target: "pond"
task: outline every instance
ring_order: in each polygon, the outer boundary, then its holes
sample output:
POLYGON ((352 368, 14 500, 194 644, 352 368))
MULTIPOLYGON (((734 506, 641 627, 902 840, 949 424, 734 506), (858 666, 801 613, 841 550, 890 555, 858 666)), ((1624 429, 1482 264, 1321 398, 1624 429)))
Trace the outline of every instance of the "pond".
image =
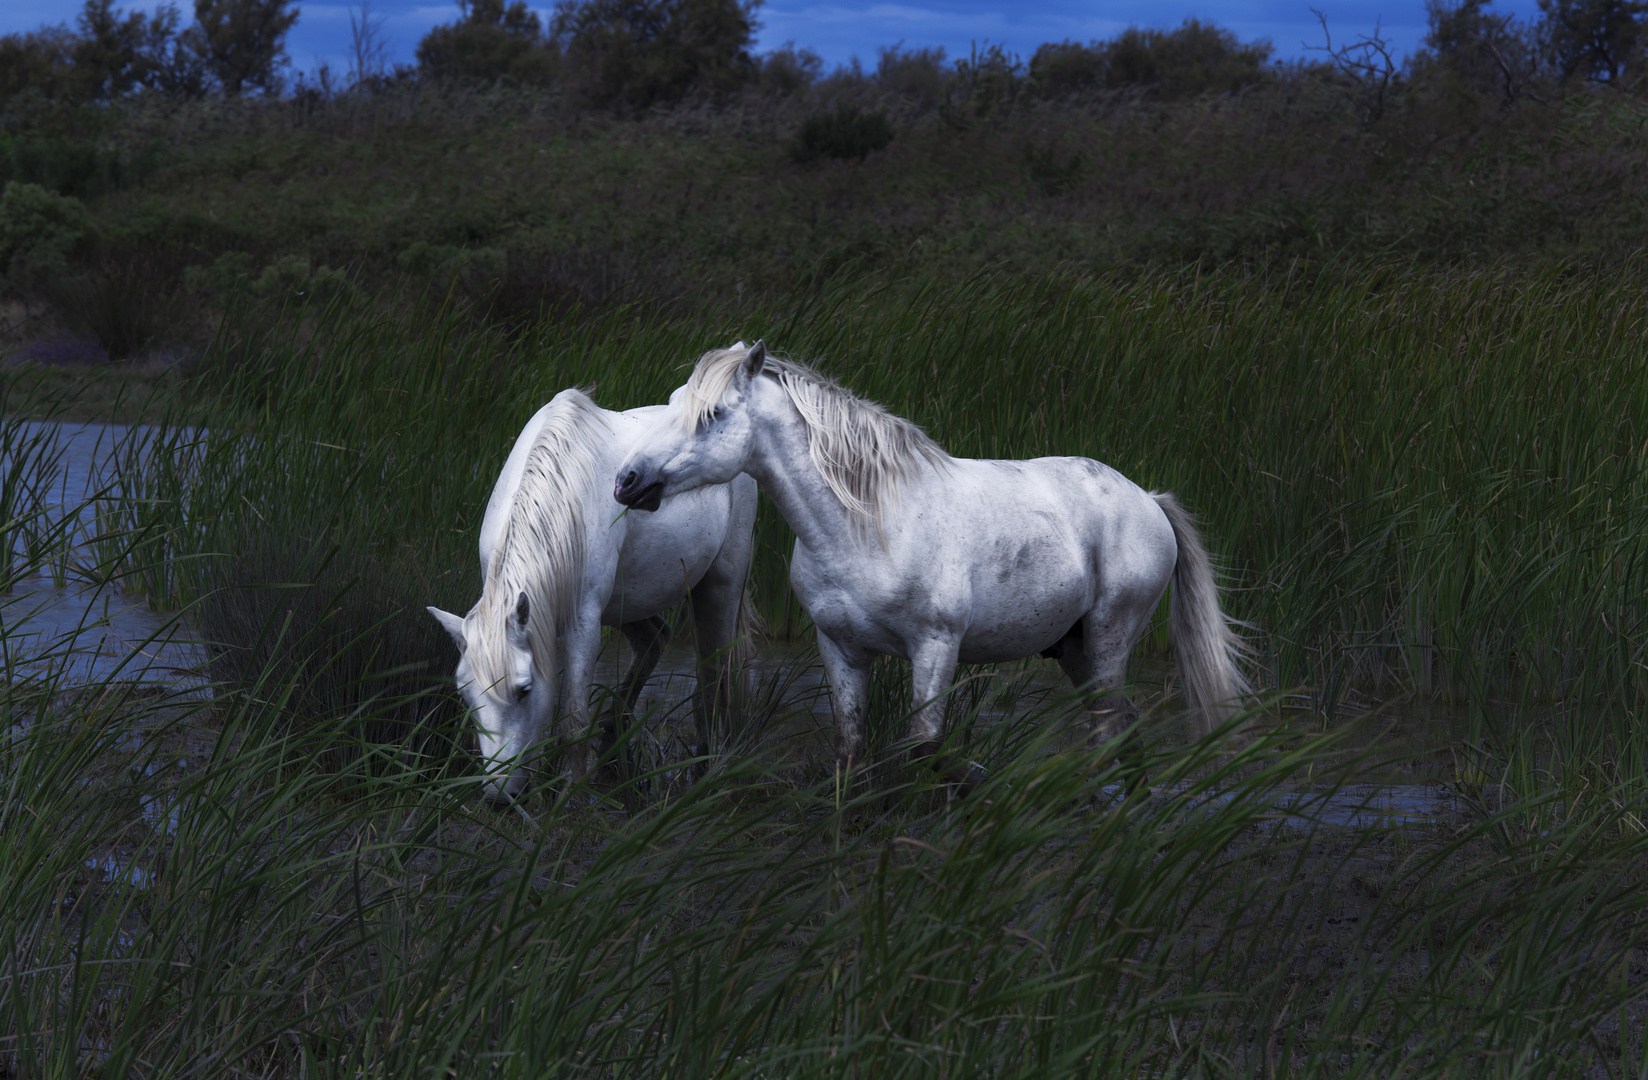
POLYGON ((127 425, 6 421, 0 462, 7 488, 13 490, 8 517, 23 526, 10 530, 13 565, 29 561, 30 537, 48 537, 52 552, 14 580, 9 593, 0 596, 0 658, 9 679, 55 676, 64 687, 111 681, 160 683, 176 689, 203 688, 206 653, 187 613, 152 611, 144 598, 126 593, 117 582, 103 582, 90 570, 85 545, 95 527, 95 499, 120 465, 117 450, 136 436, 139 446, 146 429, 127 425))

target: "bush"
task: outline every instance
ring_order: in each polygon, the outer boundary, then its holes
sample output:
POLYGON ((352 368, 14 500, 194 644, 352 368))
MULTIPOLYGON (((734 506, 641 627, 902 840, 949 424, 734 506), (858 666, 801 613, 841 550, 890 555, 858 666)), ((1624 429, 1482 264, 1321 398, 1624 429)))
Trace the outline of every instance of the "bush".
POLYGON ((1206 93, 1234 93, 1267 77, 1265 66, 1274 48, 1266 41, 1242 43, 1229 30, 1188 18, 1180 28, 1171 31, 1130 28, 1109 42, 1096 42, 1087 47, 1068 41, 1040 46, 1030 62, 1030 75, 1043 96, 1055 97, 1091 89, 1147 88, 1155 98, 1170 99, 1191 97, 1206 93))
POLYGON ((55 193, 39 185, 13 181, 6 184, 0 196, 0 267, 5 267, 15 283, 25 286, 37 284, 44 274, 65 272, 72 258, 83 251, 95 236, 95 225, 83 204, 77 199, 55 193))
POLYGON ((180 258, 166 249, 104 250, 86 272, 53 274, 44 281, 41 290, 71 325, 90 333, 113 361, 123 360, 139 353, 145 347, 170 337, 177 339, 190 311, 178 284, 180 258))
POLYGON ((337 296, 348 296, 354 293, 354 286, 343 272, 325 265, 313 268, 309 257, 301 255, 287 255, 266 266, 250 284, 251 292, 255 295, 271 299, 301 302, 323 302, 337 296))
POLYGON ((870 154, 886 147, 894 138, 894 131, 884 112, 865 113, 857 105, 843 104, 831 112, 811 117, 804 122, 791 148, 790 155, 798 163, 809 164, 824 158, 846 159, 855 158, 861 161, 870 154))
POLYGON ((780 48, 764 55, 759 62, 757 81, 761 88, 786 96, 798 95, 810 89, 822 74, 823 59, 812 50, 796 47, 794 41, 788 41, 780 48))
POLYGON ((203 294, 214 302, 221 304, 244 292, 250 287, 253 264, 253 257, 247 253, 230 251, 219 256, 208 266, 188 266, 184 273, 184 283, 189 290, 203 294))
POLYGON ((942 47, 904 50, 899 44, 889 48, 880 48, 875 78, 876 83, 882 90, 896 94, 930 108, 935 106, 943 99, 948 75, 945 69, 946 52, 942 47))

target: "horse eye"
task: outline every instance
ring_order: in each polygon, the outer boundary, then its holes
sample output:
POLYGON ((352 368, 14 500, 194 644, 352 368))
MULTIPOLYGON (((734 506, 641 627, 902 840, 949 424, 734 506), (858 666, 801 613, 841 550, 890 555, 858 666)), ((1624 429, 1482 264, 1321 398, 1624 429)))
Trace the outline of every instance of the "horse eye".
POLYGON ((528 696, 531 691, 532 687, 530 683, 518 686, 516 697, 518 701, 523 700, 528 696))
POLYGON ((712 413, 712 423, 720 420, 723 414, 723 407, 717 405, 712 413))

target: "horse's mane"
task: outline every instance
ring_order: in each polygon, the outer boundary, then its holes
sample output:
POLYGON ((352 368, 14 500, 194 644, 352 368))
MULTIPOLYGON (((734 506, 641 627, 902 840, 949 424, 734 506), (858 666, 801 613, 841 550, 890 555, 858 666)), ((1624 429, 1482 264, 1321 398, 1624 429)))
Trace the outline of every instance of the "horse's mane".
MULTIPOLYGON (((853 519, 880 532, 884 513, 896 507, 901 486, 927 466, 942 468, 953 459, 916 424, 856 395, 810 365, 767 354, 763 374, 774 378, 789 396, 807 428, 810 458, 853 519)), ((750 349, 741 342, 729 348, 709 351, 700 358, 684 389, 683 418, 690 431, 697 431, 712 415, 725 396, 750 349)))
POLYGON ((526 593, 529 602, 528 633, 537 679, 554 679, 557 668, 554 648, 574 616, 584 572, 586 548, 585 501, 593 482, 599 445, 612 432, 600 408, 584 393, 575 389, 562 392, 547 407, 545 418, 526 459, 486 575, 482 596, 465 620, 470 661, 476 684, 493 694, 506 687, 510 666, 506 623, 513 618, 519 593, 526 593))

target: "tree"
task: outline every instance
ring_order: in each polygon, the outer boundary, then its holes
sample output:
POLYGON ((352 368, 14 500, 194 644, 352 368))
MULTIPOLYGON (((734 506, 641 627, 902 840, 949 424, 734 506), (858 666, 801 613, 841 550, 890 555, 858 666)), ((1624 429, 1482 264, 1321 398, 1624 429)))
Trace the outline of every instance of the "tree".
POLYGON ((24 34, 10 34, 0 37, 0 108, 19 96, 32 92, 47 98, 67 97, 74 85, 75 77, 73 57, 77 37, 65 26, 59 25, 24 34))
POLYGON ((501 79, 525 85, 549 85, 558 75, 557 53, 544 36, 541 22, 522 0, 514 0, 506 6, 504 0, 457 0, 463 16, 458 22, 435 27, 418 45, 416 54, 420 69, 438 78, 472 82, 491 82, 501 79))
POLYGON ((1268 40, 1242 43, 1230 30, 1189 18, 1175 30, 1129 28, 1110 41, 1096 41, 1085 47, 1069 41, 1041 45, 1031 59, 1030 74, 1041 93, 1049 97, 1098 88, 1143 87, 1157 98, 1184 98, 1210 92, 1232 93, 1266 78, 1265 66, 1273 50, 1268 40))
POLYGON ((205 71, 227 96, 238 96, 250 89, 272 94, 281 88, 280 70, 287 62, 283 40, 298 18, 298 11, 290 9, 295 0, 195 0, 196 24, 182 34, 187 46, 200 56, 205 71))
POLYGON ((1539 48, 1531 29, 1509 14, 1489 11, 1490 0, 1427 0, 1429 31, 1424 41, 1430 53, 1417 58, 1418 69, 1435 62, 1456 78, 1480 91, 1498 96, 1506 107, 1522 97, 1543 100, 1532 88, 1541 71, 1539 48))
POLYGON ((749 51, 758 24, 754 16, 761 0, 560 0, 552 26, 552 36, 560 44, 585 97, 595 104, 645 108, 654 104, 679 100, 694 91, 721 94, 735 90, 756 77, 760 68, 749 51))
POLYGON ((179 14, 175 6, 163 4, 149 17, 138 11, 123 13, 113 7, 113 0, 87 0, 78 18, 79 37, 74 46, 73 59, 78 96, 93 100, 108 100, 125 94, 140 86, 151 85, 177 32, 179 14))
POLYGON ((1641 0, 1538 0, 1543 16, 1542 27, 1552 63, 1564 80, 1577 76, 1616 85, 1627 72, 1635 67, 1642 56, 1643 42, 1641 17, 1648 12, 1648 3, 1641 0))
POLYGON ((362 0, 358 12, 350 11, 351 42, 349 75, 352 82, 358 84, 362 82, 381 78, 386 70, 388 59, 388 43, 383 35, 384 17, 371 14, 370 0, 362 0))

